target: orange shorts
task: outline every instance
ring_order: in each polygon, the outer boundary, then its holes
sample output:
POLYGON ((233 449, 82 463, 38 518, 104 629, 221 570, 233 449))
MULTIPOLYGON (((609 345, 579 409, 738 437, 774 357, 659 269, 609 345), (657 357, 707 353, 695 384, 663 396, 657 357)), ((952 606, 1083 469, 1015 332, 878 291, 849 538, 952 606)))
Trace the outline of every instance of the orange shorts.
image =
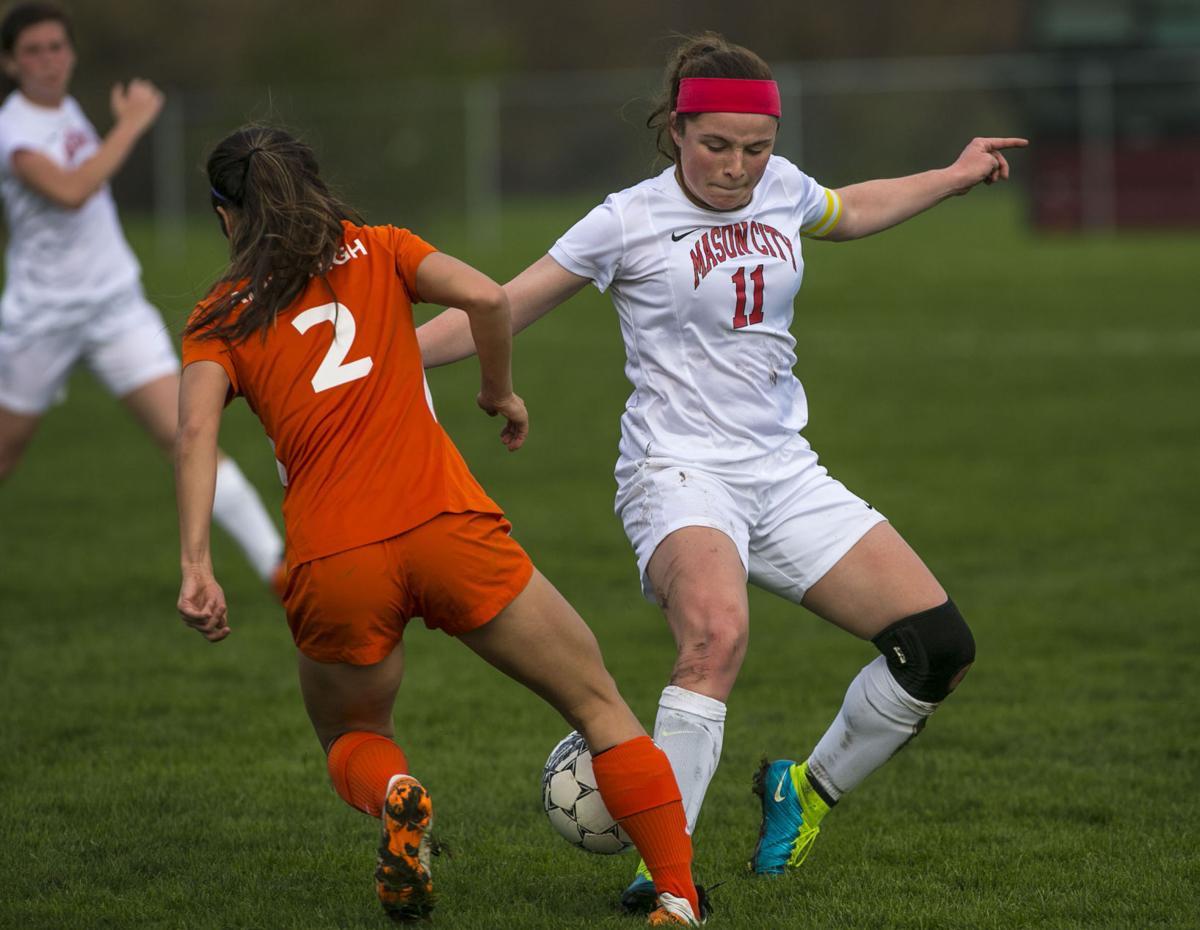
POLYGON ((500 514, 444 513, 400 535, 298 565, 290 571, 283 601, 294 641, 302 653, 315 661, 369 665, 381 661, 393 651, 411 617, 422 617, 427 627, 458 636, 490 621, 526 587, 534 567, 522 547, 510 536, 511 524, 500 514))

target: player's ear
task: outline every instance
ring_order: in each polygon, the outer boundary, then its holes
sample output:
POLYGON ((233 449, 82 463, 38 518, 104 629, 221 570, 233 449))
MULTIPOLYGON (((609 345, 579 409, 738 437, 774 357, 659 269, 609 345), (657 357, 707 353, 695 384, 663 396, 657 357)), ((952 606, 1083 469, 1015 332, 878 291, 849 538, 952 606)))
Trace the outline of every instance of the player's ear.
POLYGON ((219 205, 215 205, 214 210, 218 218, 222 233, 227 239, 231 238, 231 230, 232 226, 230 214, 224 206, 219 205))
POLYGON ((669 129, 671 137, 677 148, 681 147, 684 131, 685 123, 678 118, 676 111, 671 111, 669 115, 669 129))
POLYGON ((4 53, 0 55, 0 67, 2 67, 5 75, 15 83, 19 83, 16 63, 12 55, 7 53, 4 53))

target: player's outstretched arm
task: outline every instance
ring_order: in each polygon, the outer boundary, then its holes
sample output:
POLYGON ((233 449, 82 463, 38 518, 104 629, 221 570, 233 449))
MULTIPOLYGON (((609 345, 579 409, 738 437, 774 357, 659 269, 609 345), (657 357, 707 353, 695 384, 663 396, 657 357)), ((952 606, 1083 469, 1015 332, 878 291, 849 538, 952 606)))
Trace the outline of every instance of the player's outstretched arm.
POLYGON ((1003 153, 1005 149, 1025 147, 1029 142, 1021 138, 976 138, 969 143, 953 164, 947 167, 900 178, 873 180, 841 188, 837 192, 842 201, 842 216, 836 227, 826 238, 833 240, 847 240, 861 238, 894 226, 932 207, 951 196, 965 194, 981 182, 989 184, 1009 178, 1009 165, 1003 153))
POLYGON ((214 577, 210 549, 210 530, 218 454, 217 442, 222 411, 230 384, 228 376, 219 364, 209 361, 197 361, 187 366, 182 374, 179 404, 179 421, 175 464, 177 504, 179 513, 182 581, 177 606, 181 619, 212 643, 225 638, 230 632, 224 593, 214 577))
POLYGON ((481 385, 477 398, 478 405, 491 416, 499 414, 505 417, 506 425, 501 434, 502 441, 511 452, 521 447, 528 433, 528 417, 524 403, 513 391, 511 367, 512 327, 508 298, 503 288, 474 268, 450 256, 436 252, 427 256, 417 268, 416 285, 422 299, 461 308, 466 321, 467 336, 479 357, 481 385))
POLYGON ((76 167, 64 168, 45 155, 31 150, 18 149, 11 158, 14 173, 22 182, 59 206, 69 209, 78 209, 111 178, 126 160, 136 142, 154 122, 163 106, 164 96, 151 82, 135 78, 126 86, 114 85, 111 95, 112 110, 116 122, 95 153, 76 167))
MULTIPOLYGON (((513 334, 518 333, 581 290, 590 280, 566 270, 547 254, 505 285, 504 289, 510 304, 513 334)), ((453 306, 416 329, 425 368, 431 368, 455 362, 475 354, 476 349, 466 315, 453 306)))

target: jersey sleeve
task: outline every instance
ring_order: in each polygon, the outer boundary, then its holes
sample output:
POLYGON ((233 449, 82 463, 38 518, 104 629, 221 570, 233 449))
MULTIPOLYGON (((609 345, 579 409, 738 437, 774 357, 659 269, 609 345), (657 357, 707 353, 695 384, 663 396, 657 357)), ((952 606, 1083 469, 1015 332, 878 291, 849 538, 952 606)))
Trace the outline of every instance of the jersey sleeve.
POLYGON ((619 212, 613 198, 609 197, 606 201, 592 210, 559 238, 549 251, 550 256, 567 271, 591 279, 600 292, 604 292, 618 274, 623 253, 623 226, 619 212))
POLYGON ((809 238, 821 238, 829 235, 837 226, 842 214, 842 200, 835 190, 824 187, 807 175, 799 172, 802 181, 800 206, 800 235, 809 238))
POLYGON ((224 340, 215 338, 203 338, 201 333, 192 333, 184 336, 182 344, 182 368, 198 361, 211 361, 220 365, 225 371, 230 381, 231 387, 226 403, 241 393, 239 378, 229 346, 224 340))
POLYGON ((0 125, 0 165, 5 173, 12 173, 12 158, 15 153, 22 150, 39 151, 41 146, 30 131, 11 120, 4 120, 0 125))
POLYGON ((410 300, 414 304, 422 301, 416 285, 416 276, 418 267, 425 258, 439 250, 407 229, 392 228, 392 246, 397 274, 401 277, 410 300))
POLYGON ((823 186, 785 158, 773 155, 771 161, 783 182, 789 198, 795 205, 797 224, 801 236, 809 238, 823 238, 835 229, 842 215, 842 202, 836 191, 823 186))

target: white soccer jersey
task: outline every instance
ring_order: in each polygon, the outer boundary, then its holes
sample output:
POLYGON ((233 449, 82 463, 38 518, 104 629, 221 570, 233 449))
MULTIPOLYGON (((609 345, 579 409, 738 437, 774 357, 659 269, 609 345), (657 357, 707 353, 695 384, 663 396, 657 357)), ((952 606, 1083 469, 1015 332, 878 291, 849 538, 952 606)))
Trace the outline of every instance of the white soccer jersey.
POLYGON ((63 209, 22 183, 12 172, 12 157, 19 149, 40 152, 65 168, 76 166, 96 152, 100 139, 74 98, 68 97, 54 109, 33 105, 18 91, 13 91, 0 107, 0 193, 3 197, 9 234, 3 300, 0 306, 0 325, 25 331, 42 331, 70 324, 69 315, 93 311, 94 304, 134 285, 140 277, 140 267, 120 228, 114 202, 107 183, 78 209, 63 209))
POLYGON ((549 254, 568 271, 590 278, 601 291, 611 288, 627 353, 626 374, 633 387, 622 419, 621 456, 625 462, 655 457, 714 464, 738 461, 773 451, 806 426, 807 406, 802 385, 793 373, 795 341, 789 330, 804 269, 799 237, 826 235, 840 219, 840 199, 781 157, 773 156, 748 205, 736 211, 718 212, 699 208, 688 199, 675 179, 674 168, 607 198, 559 239, 549 254))

